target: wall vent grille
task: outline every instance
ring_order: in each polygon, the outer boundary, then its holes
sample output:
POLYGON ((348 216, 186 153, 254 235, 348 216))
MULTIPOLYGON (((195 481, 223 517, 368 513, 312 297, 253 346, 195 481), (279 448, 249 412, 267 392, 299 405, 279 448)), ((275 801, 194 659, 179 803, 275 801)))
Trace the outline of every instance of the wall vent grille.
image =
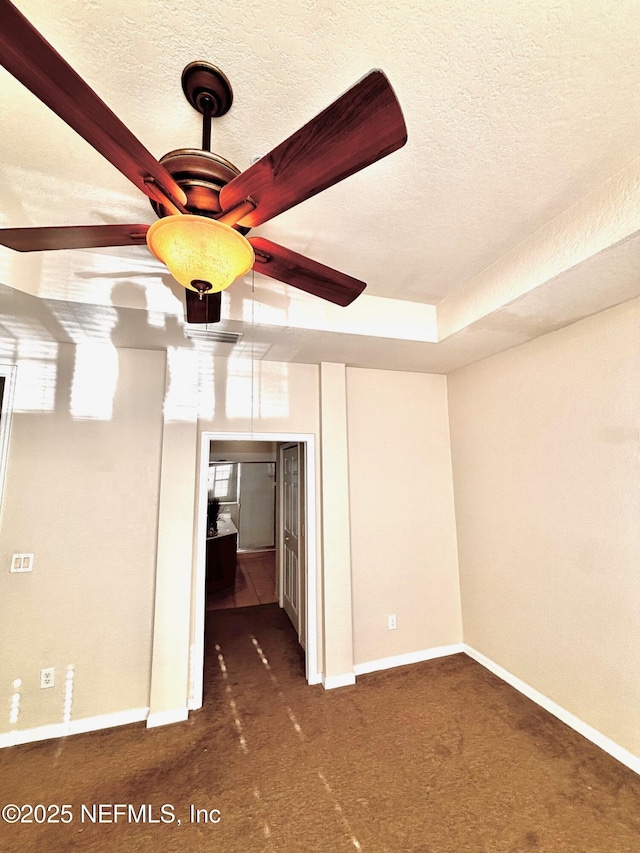
POLYGON ((233 332, 204 328, 201 326, 192 326, 185 324, 185 336, 189 339, 199 341, 205 341, 219 343, 236 344, 242 339, 242 332, 233 332))

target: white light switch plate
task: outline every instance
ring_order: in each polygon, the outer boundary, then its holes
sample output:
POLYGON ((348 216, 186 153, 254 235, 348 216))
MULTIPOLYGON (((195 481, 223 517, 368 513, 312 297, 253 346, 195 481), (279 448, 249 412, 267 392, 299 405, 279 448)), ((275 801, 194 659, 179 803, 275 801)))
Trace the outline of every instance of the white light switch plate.
POLYGON ((11 563, 10 572, 17 573, 31 572, 33 569, 34 557, 34 553, 22 553, 20 554, 13 554, 11 563))

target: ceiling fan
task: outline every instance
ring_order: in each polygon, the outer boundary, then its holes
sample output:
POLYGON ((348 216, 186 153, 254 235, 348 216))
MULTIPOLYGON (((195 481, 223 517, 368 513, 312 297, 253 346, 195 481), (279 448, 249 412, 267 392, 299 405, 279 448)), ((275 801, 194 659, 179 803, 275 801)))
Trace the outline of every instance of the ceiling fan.
POLYGON ((16 228, 0 229, 0 244, 19 251, 32 251, 148 244, 185 288, 188 323, 219 322, 222 289, 253 266, 256 271, 341 306, 349 305, 365 288, 365 283, 261 237, 244 236, 252 229, 402 147, 408 138, 400 105, 383 71, 373 70, 318 115, 243 172, 210 150, 211 119, 226 114, 234 99, 229 81, 217 67, 205 62, 191 62, 182 73, 182 88, 189 103, 203 115, 202 149, 179 149, 156 160, 130 131, 9 0, 0 0, 0 62, 6 69, 147 195, 159 219, 151 226, 144 224, 16 228), (172 270, 171 251, 178 252, 175 233, 187 233, 187 250, 192 254, 185 270, 172 270), (239 266, 225 273, 225 283, 217 278, 236 248, 240 255, 239 266), (214 270, 200 271, 203 256, 213 251, 214 270), (224 248, 216 248, 217 239, 224 240, 224 248))

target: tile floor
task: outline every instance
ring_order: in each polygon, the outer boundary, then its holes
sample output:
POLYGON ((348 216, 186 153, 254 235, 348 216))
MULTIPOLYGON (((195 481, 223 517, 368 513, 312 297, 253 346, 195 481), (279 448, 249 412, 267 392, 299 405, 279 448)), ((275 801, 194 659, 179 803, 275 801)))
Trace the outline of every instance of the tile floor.
POLYGON ((234 589, 223 590, 208 597, 207 602, 207 610, 226 609, 244 607, 261 604, 275 603, 278 599, 275 593, 275 549, 251 552, 238 552, 237 557, 236 584, 234 589))

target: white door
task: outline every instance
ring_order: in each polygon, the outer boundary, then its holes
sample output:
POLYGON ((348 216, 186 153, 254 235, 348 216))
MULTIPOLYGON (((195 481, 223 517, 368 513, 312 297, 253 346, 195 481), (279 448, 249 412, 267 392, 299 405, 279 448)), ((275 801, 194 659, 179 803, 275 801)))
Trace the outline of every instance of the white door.
POLYGON ((300 480, 301 476, 301 461, 300 444, 284 446, 281 450, 282 493, 282 573, 281 578, 282 604, 300 639, 302 627, 301 610, 303 610, 303 593, 301 580, 303 569, 303 549, 301 520, 302 512, 300 480))

